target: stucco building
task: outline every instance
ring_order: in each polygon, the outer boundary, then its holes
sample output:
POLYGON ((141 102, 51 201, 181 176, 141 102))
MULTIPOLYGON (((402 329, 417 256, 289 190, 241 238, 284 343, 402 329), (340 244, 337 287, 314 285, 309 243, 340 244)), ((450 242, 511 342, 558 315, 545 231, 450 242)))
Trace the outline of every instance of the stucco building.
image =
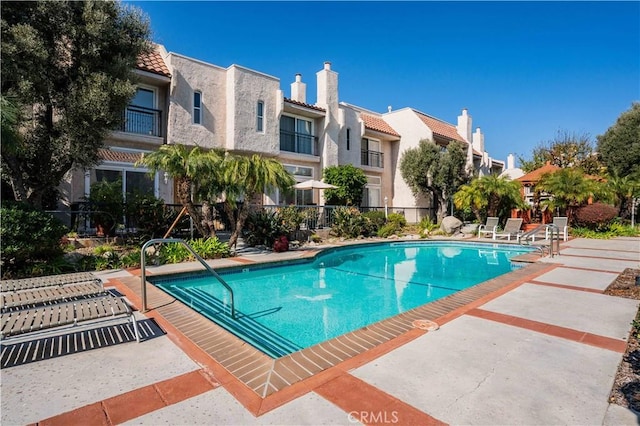
MULTIPOLYGON (((467 169, 480 175, 502 171, 504 164, 491 158, 484 148, 484 136, 479 128, 472 132, 472 118, 465 108, 454 125, 411 108, 406 108, 379 113, 340 100, 337 73, 327 61, 317 73, 315 101, 308 99, 307 86, 300 74, 294 75, 286 94, 279 78, 237 65, 222 67, 166 50, 159 44, 155 52, 140 59, 136 71, 140 79, 138 92, 125 112, 126 123, 106 141, 107 148, 101 152, 104 162, 93 170, 74 173, 65 186, 65 198, 70 202, 77 201, 88 192, 92 183, 103 178, 122 178, 124 194, 135 189, 152 193, 172 204, 174 195, 172 182, 161 172, 151 179, 144 170, 133 166, 143 152, 151 151, 163 144, 197 145, 206 149, 220 148, 237 153, 256 153, 278 159, 298 182, 322 178, 322 170, 331 165, 352 164, 365 172, 368 181, 363 199, 363 206, 381 207, 386 201, 390 207, 430 207, 430 200, 415 198, 402 178, 398 165, 404 151, 417 146, 420 139, 427 139, 443 147, 453 140, 461 141, 468 148, 467 169)), ((321 192, 309 190, 297 190, 289 193, 267 193, 262 198, 262 204, 323 204, 321 192)))

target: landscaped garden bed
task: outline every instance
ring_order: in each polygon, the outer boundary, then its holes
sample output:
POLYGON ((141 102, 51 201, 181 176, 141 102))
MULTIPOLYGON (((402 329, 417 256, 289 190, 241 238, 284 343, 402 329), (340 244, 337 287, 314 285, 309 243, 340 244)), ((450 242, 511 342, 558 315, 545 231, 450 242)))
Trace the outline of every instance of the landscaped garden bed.
MULTIPOLYGON (((640 309, 632 323, 632 330, 629 336, 628 341, 627 348, 617 372, 612 390, 610 396, 609 401, 618 405, 629 408, 640 414, 640 341, 639 337, 640 331, 640 309)), ((640 285, 636 285, 636 277, 640 275, 640 269, 626 268, 606 290, 604 294, 640 300, 640 285)))

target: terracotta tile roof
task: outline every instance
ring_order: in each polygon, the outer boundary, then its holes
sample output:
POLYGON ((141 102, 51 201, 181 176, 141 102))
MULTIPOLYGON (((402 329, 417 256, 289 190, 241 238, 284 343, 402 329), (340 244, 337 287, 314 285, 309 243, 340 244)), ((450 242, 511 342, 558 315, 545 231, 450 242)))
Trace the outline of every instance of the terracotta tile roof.
POLYGON ((152 52, 148 53, 141 54, 138 58, 136 68, 141 70, 160 75, 168 77, 172 77, 162 57, 158 51, 155 48, 152 52))
POLYGON ((382 133, 388 134, 394 136, 401 137, 384 119, 380 117, 376 117, 368 114, 362 113, 361 117, 365 125, 365 128, 382 133))
POLYGON ((314 105, 301 102, 290 99, 285 97, 283 101, 296 105, 312 109, 324 112, 326 112, 326 110, 320 107, 314 105))
POLYGON ((108 161, 124 163, 134 163, 141 159, 142 153, 131 152, 123 151, 119 151, 108 149, 99 149, 99 154, 100 158, 104 161, 108 161))
POLYGON ((447 138, 452 140, 456 140, 462 142, 467 143, 463 137, 457 133, 455 126, 435 118, 429 116, 414 110, 414 111, 423 122, 431 129, 433 133, 439 136, 447 138))
POLYGON ((520 177, 517 180, 521 182, 538 182, 542 176, 547 173, 552 173, 560 169, 558 166, 547 163, 547 164, 520 177))

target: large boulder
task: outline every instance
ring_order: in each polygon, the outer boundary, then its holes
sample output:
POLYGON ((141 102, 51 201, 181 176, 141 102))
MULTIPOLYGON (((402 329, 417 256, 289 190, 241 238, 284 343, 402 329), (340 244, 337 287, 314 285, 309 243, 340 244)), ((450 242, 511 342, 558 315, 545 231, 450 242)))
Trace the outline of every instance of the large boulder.
POLYGON ((463 222, 453 216, 448 216, 442 219, 440 229, 448 235, 452 235, 459 232, 463 225, 463 222))

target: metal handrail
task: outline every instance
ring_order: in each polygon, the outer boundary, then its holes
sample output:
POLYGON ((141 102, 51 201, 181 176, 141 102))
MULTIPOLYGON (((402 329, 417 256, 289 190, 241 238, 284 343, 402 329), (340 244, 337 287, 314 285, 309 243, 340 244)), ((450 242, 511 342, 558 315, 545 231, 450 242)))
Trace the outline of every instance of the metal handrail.
POLYGON ((141 283, 142 305, 142 313, 147 312, 146 277, 146 249, 151 245, 159 243, 180 243, 187 248, 188 251, 227 289, 230 295, 230 303, 231 317, 236 320, 234 300, 234 294, 232 289, 213 268, 210 267, 195 251, 187 242, 181 239, 173 238, 160 238, 148 240, 142 247, 141 252, 141 283))
POLYGON ((518 243, 526 242, 529 238, 539 233, 542 229, 546 229, 550 231, 549 257, 554 257, 554 240, 557 250, 556 252, 559 256, 560 248, 560 234, 559 227, 553 224, 542 224, 531 230, 525 233, 521 234, 517 237, 518 243))

